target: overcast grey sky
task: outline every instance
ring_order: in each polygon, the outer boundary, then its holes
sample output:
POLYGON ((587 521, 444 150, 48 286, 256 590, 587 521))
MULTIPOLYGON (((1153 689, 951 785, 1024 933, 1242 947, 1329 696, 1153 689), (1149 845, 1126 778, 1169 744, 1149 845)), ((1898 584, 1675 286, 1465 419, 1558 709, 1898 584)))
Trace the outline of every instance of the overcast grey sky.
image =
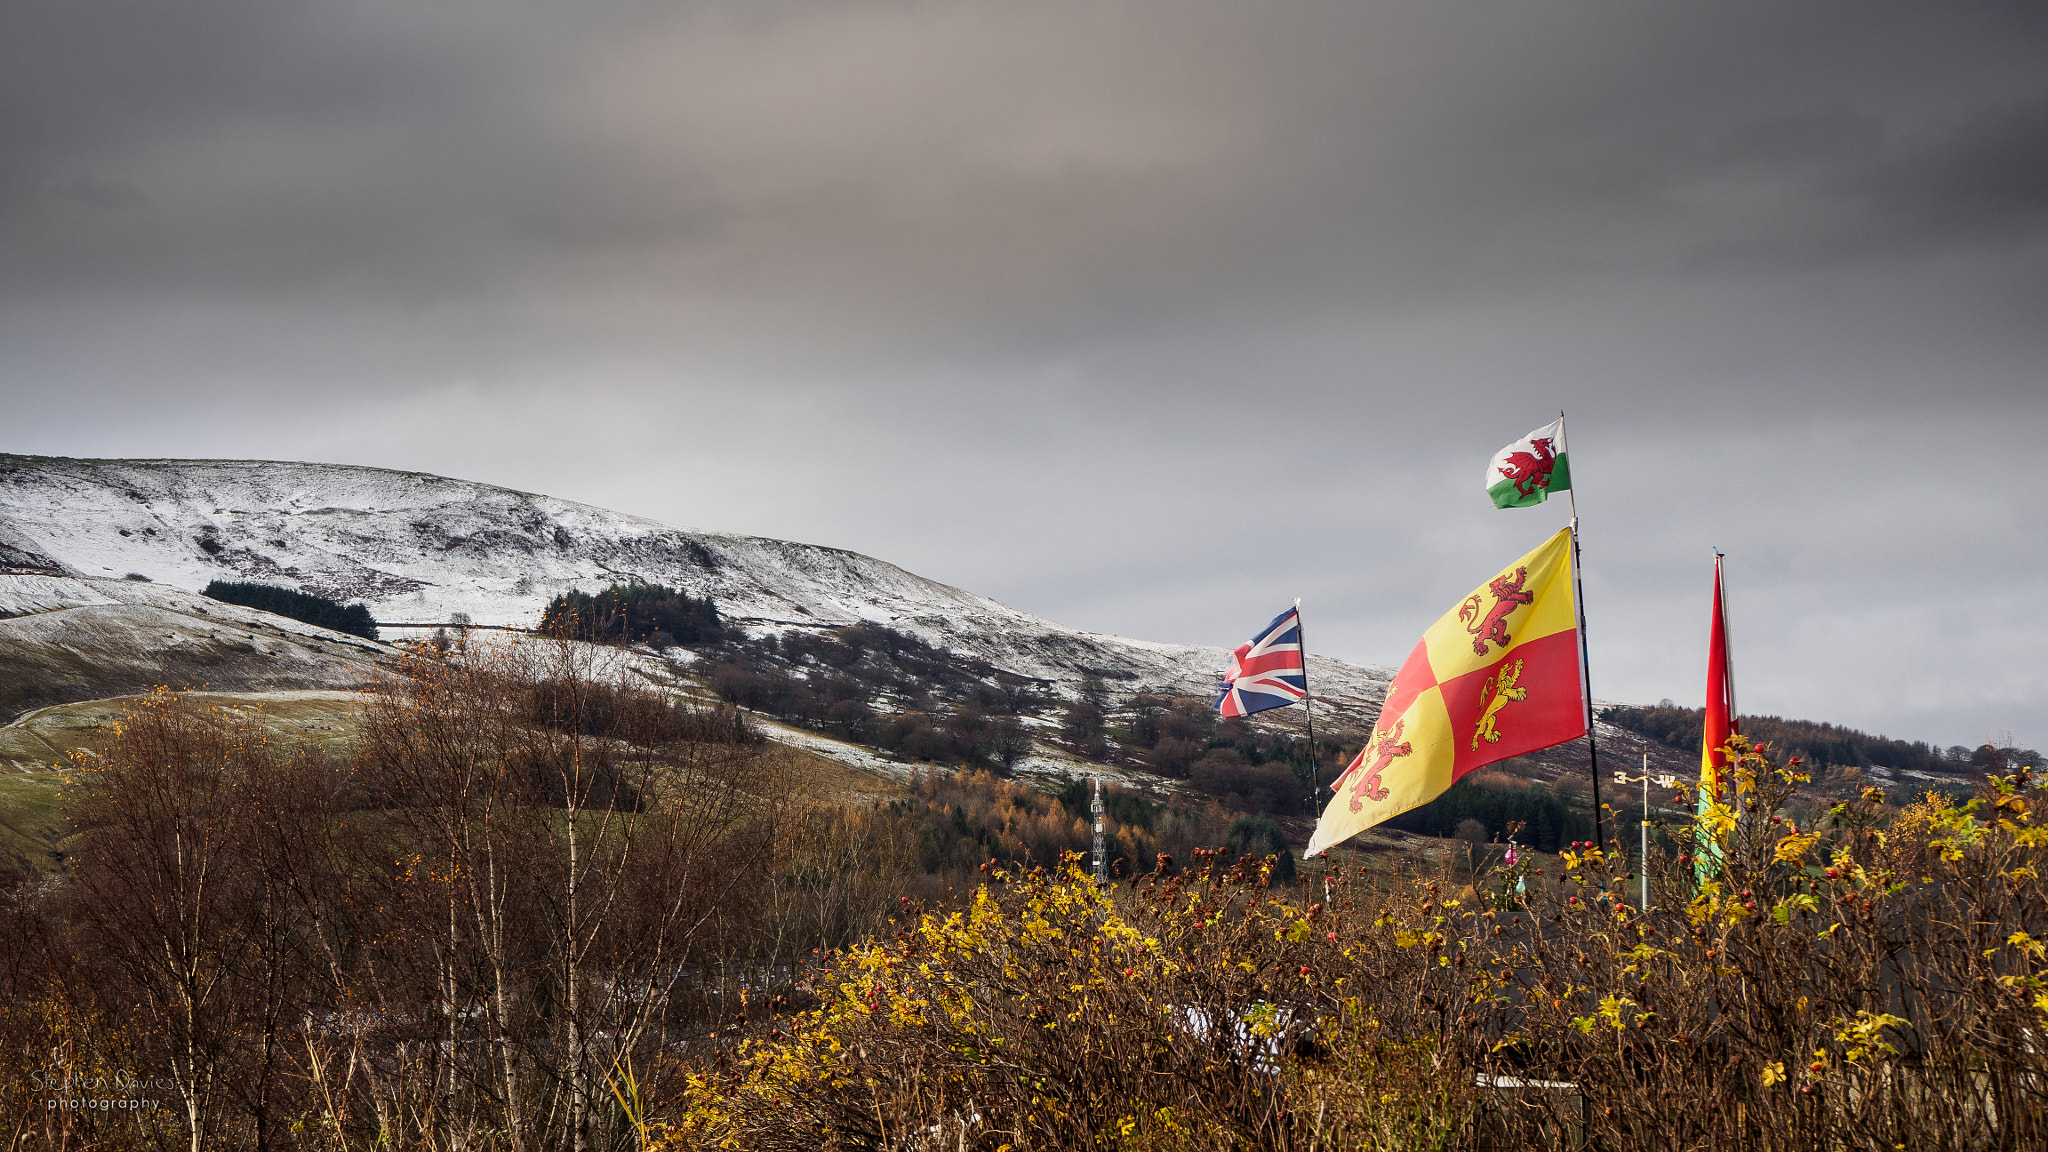
POLYGON ((2000 738, 2048 748, 2048 551, 2039 463, 2048 434, 2048 7, 1957 3, 1011 3, 334 3, 12 0, 0 14, 0 449, 52 455, 301 458, 424 470, 545 492, 681 524, 846 546, 1076 626, 1154 639, 1234 644, 1299 594, 1317 651, 1389 665, 1463 592, 1565 522, 1563 506, 1495 512, 1480 483, 1490 453, 1566 408, 1583 523, 1595 695, 1700 702, 1711 546, 1728 552, 1741 706, 1951 744, 2000 738))

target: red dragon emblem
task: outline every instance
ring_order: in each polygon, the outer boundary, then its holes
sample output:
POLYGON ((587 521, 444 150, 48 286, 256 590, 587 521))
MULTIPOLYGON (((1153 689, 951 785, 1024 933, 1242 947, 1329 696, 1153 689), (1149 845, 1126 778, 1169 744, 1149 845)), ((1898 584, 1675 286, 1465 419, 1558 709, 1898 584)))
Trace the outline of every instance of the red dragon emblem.
POLYGON ((1483 595, 1478 592, 1467 598, 1458 610, 1458 618, 1475 637, 1472 646, 1476 655, 1487 656, 1487 643, 1492 642, 1505 648, 1513 641, 1506 627, 1507 618, 1517 607, 1533 603, 1535 594, 1523 590, 1527 567, 1517 567, 1512 579, 1502 575, 1491 581, 1487 589, 1494 597, 1494 604, 1482 614, 1483 595))
POLYGON ((1362 800, 1381 801, 1389 794, 1381 779, 1383 771, 1391 765, 1394 759, 1409 755, 1413 750, 1411 744, 1401 740, 1406 720, 1398 720, 1390 733, 1376 733, 1373 742, 1360 755, 1359 763, 1367 766, 1353 787, 1349 807, 1354 814, 1363 810, 1362 800))
POLYGON ((1500 473, 1512 481, 1519 496, 1527 497, 1547 488, 1550 484, 1556 456, 1552 448, 1552 438, 1534 438, 1530 443, 1535 452, 1516 451, 1509 454, 1505 463, 1497 468, 1500 473))

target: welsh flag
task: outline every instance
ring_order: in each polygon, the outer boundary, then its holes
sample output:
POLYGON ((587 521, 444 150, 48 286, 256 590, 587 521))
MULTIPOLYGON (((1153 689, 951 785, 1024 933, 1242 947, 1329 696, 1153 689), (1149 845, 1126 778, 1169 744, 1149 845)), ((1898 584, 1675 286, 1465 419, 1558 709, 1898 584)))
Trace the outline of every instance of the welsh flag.
POLYGON ((1391 683, 1371 739, 1333 786, 1335 794, 1320 817, 1306 854, 1312 856, 1366 829, 1436 798, 1461 776, 1481 766, 1567 741, 1586 733, 1586 709, 1581 687, 1576 609, 1571 570, 1571 535, 1567 528, 1481 585, 1427 630, 1391 683))
POLYGON ((1551 492, 1567 490, 1571 487, 1567 460, 1563 416, 1508 445, 1495 454, 1487 468, 1486 483, 1488 494, 1498 508, 1528 507, 1543 502, 1551 492))

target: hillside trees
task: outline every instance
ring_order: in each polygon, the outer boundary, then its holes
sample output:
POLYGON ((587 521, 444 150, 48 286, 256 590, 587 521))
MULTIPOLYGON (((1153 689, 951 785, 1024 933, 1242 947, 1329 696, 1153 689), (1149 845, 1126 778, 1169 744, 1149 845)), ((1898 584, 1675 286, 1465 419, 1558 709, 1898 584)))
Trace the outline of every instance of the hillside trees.
POLYGON ((729 634, 711 597, 695 598, 683 591, 659 585, 635 582, 611 585, 596 595, 573 590, 553 598, 544 609, 538 629, 547 635, 612 644, 650 643, 657 648, 721 643, 729 634))
POLYGON ((901 807, 854 806, 814 801, 788 803, 775 827, 775 840, 754 892, 758 912, 748 939, 738 942, 740 950, 763 961, 771 983, 792 958, 821 949, 851 947, 884 929, 887 914, 918 870, 917 828, 901 816, 901 807))
POLYGON ((123 1148, 122 1135, 203 1147, 285 1147, 305 1111, 299 1087, 306 1013, 336 1004, 334 974, 328 966, 339 936, 351 935, 347 872, 339 863, 354 834, 334 820, 350 803, 347 770, 317 754, 273 749, 262 732, 187 697, 159 690, 133 707, 104 756, 79 756, 71 812, 83 831, 71 855, 73 884, 48 892, 37 939, 18 942, 7 986, 64 1006, 64 1025, 55 1032, 78 1067, 104 1069, 111 1051, 144 1082, 133 1094, 172 1111, 140 1113, 115 1126, 107 1117, 66 1117, 64 1134, 123 1148), (42 959, 43 984, 23 962, 42 959))
MULTIPOLYGON (((1896 770, 1957 774, 2009 770, 2022 766, 2039 767, 2044 763, 2039 753, 2025 749, 2005 749, 1987 745, 1974 750, 1958 746, 1945 749, 1922 742, 1889 739, 1839 725, 1778 717, 1746 715, 1740 718, 1745 736, 1768 744, 1782 756, 1799 756, 1806 763, 1819 766, 1881 767, 1896 770)), ((1601 710, 1601 719, 1667 745, 1697 751, 1702 738, 1702 711, 1665 702, 1652 706, 1613 706, 1601 710)))
POLYGON ((236 730, 188 701, 160 691, 143 701, 129 716, 108 756, 81 760, 80 812, 85 823, 74 908, 96 959, 118 971, 123 995, 109 1007, 146 1016, 157 1025, 155 1053, 175 1086, 192 1152, 221 1138, 220 1109, 240 1045, 257 1036, 263 1052, 254 1086, 244 1090, 260 1133, 267 1130, 283 995, 295 990, 283 937, 292 933, 294 917, 260 871, 245 866, 263 830, 251 793, 262 787, 256 780, 273 768, 250 732, 236 730))
POLYGON ((1269 816, 1258 815, 1238 818, 1231 824, 1222 859, 1236 858, 1269 861, 1271 865, 1270 880, 1274 883, 1292 885, 1296 878, 1296 864, 1284 833, 1269 816))
POLYGON ((1024 720, 1046 704, 1029 682, 977 660, 948 653, 904 633, 876 625, 863 624, 814 633, 794 631, 732 647, 703 669, 705 680, 724 699, 745 708, 801 724, 911 760, 1011 769, 1030 751, 1031 736, 1024 720))
POLYGON ((1108 789, 1113 883, 1053 865, 1088 842, 1086 782, 1046 794, 991 773, 920 772, 887 799, 846 803, 737 723, 631 689, 584 644, 485 650, 459 642, 448 660, 420 656, 378 694, 361 748, 345 761, 289 754, 229 715, 163 692, 137 706, 110 747, 80 763, 74 881, 0 890, 0 1095, 15 1144, 107 1148, 647 1149, 673 1123, 666 1148, 995 1147, 1100 1148, 1559 1147, 1582 1122, 1606 1148, 2031 1147, 2048 1140, 2048 1064, 2036 1039, 2048 1025, 2047 791, 2024 766, 1993 777, 1971 804, 1869 791, 1814 817, 1790 810, 1805 773, 1738 746, 1737 806, 1708 816, 1723 841, 1702 883, 1689 827, 1649 858, 1582 848, 1504 868, 1475 852, 1477 873, 1340 853, 1299 889, 1275 821, 1201 801, 1108 789), (171 1114, 53 1118, 26 1086, 49 1063, 86 1074, 124 1068, 175 1081, 171 1114), (1501 1087, 1507 1081, 1571 1081, 1577 1097, 1501 1087), (1641 868, 1653 877, 1653 909, 1635 906, 1641 868))
POLYGON ((346 605, 327 597, 267 584, 213 580, 201 594, 217 601, 255 608, 374 641, 379 637, 376 624, 368 608, 361 604, 346 605))
MULTIPOLYGON (((964 892, 980 881, 982 866, 1051 866, 1063 852, 1087 850, 1092 840, 1089 782, 1083 778, 1065 778, 1059 791, 1049 795, 1029 785, 982 771, 950 773, 923 770, 911 777, 909 796, 875 810, 875 816, 901 827, 903 841, 911 846, 910 870, 905 879, 911 891, 936 896, 951 887, 964 892)), ((1161 853, 1187 861, 1195 849, 1229 843, 1233 815, 1212 802, 1185 798, 1158 800, 1114 784, 1104 788, 1108 858, 1114 874, 1127 875, 1152 867, 1161 853)), ((1257 839, 1256 852, 1270 851, 1268 839, 1257 839)))
POLYGON ((0 1053, 0 1085, 18 1117, 101 1147, 413 1147, 610 1148, 623 1134, 610 1086, 616 1060, 638 1058, 648 1068, 701 1032, 720 999, 698 975, 759 938, 764 905, 743 859, 773 860, 781 813, 795 794, 783 757, 729 717, 699 713, 622 685, 583 645, 552 643, 492 652, 458 643, 449 658, 418 655, 377 692, 356 754, 343 762, 285 751, 259 731, 176 693, 160 692, 137 705, 104 755, 81 759, 73 813, 84 829, 71 859, 75 882, 7 892, 11 931, 0 947, 0 1004, 34 1003, 34 1047, 0 1053), (162 1079, 175 1112, 42 1117, 32 1085, 53 1048, 71 1069, 133 1068, 162 1079))
POLYGON ((1459 781, 1431 802, 1388 819, 1385 826, 1426 836, 1455 837, 1461 825, 1470 820, 1484 828, 1488 838, 1505 835, 1518 825, 1520 842, 1544 852, 1554 852, 1570 842, 1593 836, 1591 816, 1573 810, 1570 805, 1540 784, 1504 789, 1481 787, 1469 781, 1459 781))
POLYGON ((1191 698, 1174 699, 1150 694, 1139 694, 1131 700, 1130 743, 1152 770, 1171 777, 1185 777, 1217 730, 1216 714, 1205 702, 1191 698))
POLYGON ((407 965, 388 990, 446 1022, 445 1051, 475 1053, 447 1071, 490 1101, 513 1149, 591 1146, 609 1092, 605 1074, 616 1054, 663 1041, 686 965, 707 956, 712 922, 741 879, 729 856, 766 828, 744 821, 740 775, 760 759, 758 746, 679 743, 672 708, 646 697, 623 705, 585 649, 563 643, 545 648, 525 666, 492 659, 423 666, 388 689, 371 712, 362 759, 366 785, 380 797, 413 855, 386 890, 404 916, 407 965), (524 723, 499 703, 522 696, 539 724, 524 723))

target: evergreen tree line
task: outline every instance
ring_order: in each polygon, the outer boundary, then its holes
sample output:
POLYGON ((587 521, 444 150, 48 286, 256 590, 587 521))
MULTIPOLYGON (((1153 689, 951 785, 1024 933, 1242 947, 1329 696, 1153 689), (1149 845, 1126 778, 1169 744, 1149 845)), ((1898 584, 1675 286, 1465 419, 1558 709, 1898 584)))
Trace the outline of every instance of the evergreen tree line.
POLYGON ((347 605, 326 597, 268 584, 213 580, 203 591, 202 595, 220 602, 258 609, 336 631, 375 641, 379 637, 376 624, 368 608, 360 603, 347 605))
MULTIPOLYGON (((2042 757, 2033 750, 1954 746, 1945 749, 1922 742, 1890 739, 1834 724, 1767 716, 1740 716, 1743 735, 1770 746, 1778 756, 1796 756, 1816 767, 1845 766, 1953 773, 2042 765, 2042 757)), ((1600 719, 1672 747, 1697 751, 1704 736, 1703 709, 1678 707, 1667 701, 1654 706, 1615 706, 1602 710, 1600 719)))
POLYGON ((657 648, 720 643, 728 637, 712 597, 696 598, 676 589, 638 582, 612 585, 595 595, 574 590, 553 598, 543 611, 539 630, 546 634, 602 643, 627 644, 649 643, 657 648))

